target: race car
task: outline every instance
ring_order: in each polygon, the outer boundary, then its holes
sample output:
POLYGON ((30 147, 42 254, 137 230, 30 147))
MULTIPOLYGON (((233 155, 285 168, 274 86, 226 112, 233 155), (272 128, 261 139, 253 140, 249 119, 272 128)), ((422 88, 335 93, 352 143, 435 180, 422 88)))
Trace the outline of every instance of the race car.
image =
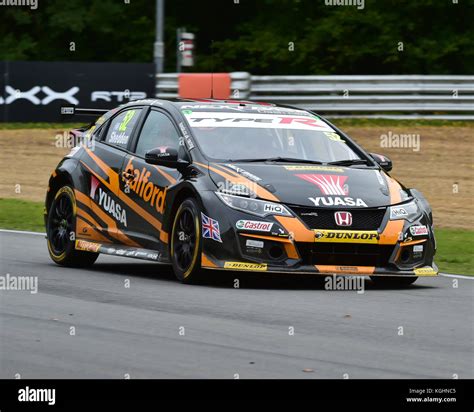
POLYGON ((70 132, 79 142, 61 161, 50 177, 45 204, 45 221, 49 254, 55 263, 66 266, 91 266, 100 254, 138 258, 171 265, 177 278, 186 283, 197 281, 203 270, 221 270, 294 274, 367 276, 379 284, 409 285, 421 276, 436 276, 438 271, 433 259, 436 249, 431 208, 419 190, 406 188, 388 174, 392 167, 391 161, 382 155, 368 153, 342 131, 319 115, 299 108, 257 102, 207 99, 147 100, 128 102, 110 111, 62 107, 63 114, 88 114, 96 117, 89 126, 70 132))

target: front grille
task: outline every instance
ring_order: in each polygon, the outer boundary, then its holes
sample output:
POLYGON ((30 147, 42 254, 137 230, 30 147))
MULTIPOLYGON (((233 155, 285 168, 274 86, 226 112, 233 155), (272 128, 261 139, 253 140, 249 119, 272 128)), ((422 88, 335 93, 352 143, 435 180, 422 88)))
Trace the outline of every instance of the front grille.
POLYGON ((310 229, 336 229, 359 230, 377 230, 381 224, 386 210, 385 208, 375 209, 329 209, 311 208, 297 207, 295 206, 291 208, 303 221, 310 229), (334 217, 334 213, 339 211, 346 211, 352 213, 352 225, 347 227, 337 226, 334 217))
POLYGON ((298 250, 303 260, 304 264, 315 265, 330 265, 353 266, 369 266, 384 267, 388 265, 389 259, 394 249, 393 245, 352 244, 352 243, 297 243, 298 250))

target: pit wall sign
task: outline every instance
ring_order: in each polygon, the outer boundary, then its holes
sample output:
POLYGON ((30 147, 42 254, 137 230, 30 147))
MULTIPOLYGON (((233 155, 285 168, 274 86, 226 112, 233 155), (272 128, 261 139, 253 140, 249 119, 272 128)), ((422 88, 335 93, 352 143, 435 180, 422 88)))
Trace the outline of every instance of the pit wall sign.
MULTIPOLYGON (((127 102, 154 96, 155 92, 154 65, 146 63, 109 63, 75 62, 16 62, 0 61, 0 122, 60 122, 65 120, 60 114, 60 107, 66 105, 110 109, 127 102)), ((87 121, 91 118, 75 116, 73 121, 87 121)))

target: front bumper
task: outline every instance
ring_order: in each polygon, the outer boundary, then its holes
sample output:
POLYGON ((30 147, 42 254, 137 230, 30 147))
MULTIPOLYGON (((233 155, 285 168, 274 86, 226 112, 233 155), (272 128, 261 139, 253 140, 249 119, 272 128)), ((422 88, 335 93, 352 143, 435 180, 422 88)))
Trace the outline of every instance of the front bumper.
POLYGON ((261 218, 225 207, 215 201, 205 202, 205 213, 219 222, 222 243, 209 239, 203 239, 201 262, 202 269, 210 269, 257 272, 332 275, 389 276, 437 276, 438 270, 433 260, 435 252, 434 234, 427 216, 423 215, 417 221, 391 220, 387 208, 378 230, 343 230, 310 228, 296 214, 290 217, 272 216, 261 218), (244 227, 236 223, 243 220, 270 223, 271 227, 261 231, 244 227), (426 227, 423 234, 410 230, 410 227, 426 227))
POLYGON ((299 264, 294 266, 288 267, 266 263, 261 263, 238 261, 217 260, 204 254, 202 256, 202 268, 212 270, 224 270, 254 272, 260 272, 280 274, 307 274, 329 276, 333 275, 344 276, 365 276, 369 277, 373 276, 408 277, 414 276, 419 277, 434 277, 438 275, 438 269, 436 265, 426 266, 412 270, 395 270, 391 268, 362 266, 312 265, 299 264))

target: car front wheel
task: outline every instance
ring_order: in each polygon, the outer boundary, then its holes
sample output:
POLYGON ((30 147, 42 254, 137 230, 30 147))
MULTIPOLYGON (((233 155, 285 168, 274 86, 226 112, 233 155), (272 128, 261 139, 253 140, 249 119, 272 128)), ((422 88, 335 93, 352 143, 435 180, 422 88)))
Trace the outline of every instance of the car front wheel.
POLYGON ((170 250, 172 266, 176 276, 182 283, 191 283, 195 281, 199 275, 201 264, 201 238, 200 209, 195 199, 189 197, 179 207, 175 215, 172 228, 170 250))

